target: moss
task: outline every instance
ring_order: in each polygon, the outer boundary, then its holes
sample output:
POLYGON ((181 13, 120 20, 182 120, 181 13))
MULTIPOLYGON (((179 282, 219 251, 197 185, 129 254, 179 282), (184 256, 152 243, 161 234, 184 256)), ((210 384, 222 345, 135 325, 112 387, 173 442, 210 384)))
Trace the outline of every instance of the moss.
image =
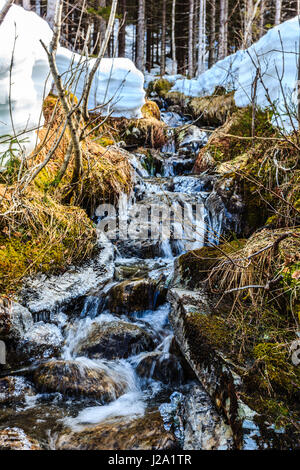
POLYGON ((236 106, 234 100, 233 92, 225 95, 215 95, 198 98, 193 98, 189 101, 188 108, 193 118, 198 120, 196 121, 205 125, 214 126, 218 126, 224 123, 228 117, 236 110, 236 106))
POLYGON ((158 120, 160 120, 160 111, 158 105, 154 102, 149 100, 148 99, 142 108, 142 114, 144 118, 155 118, 158 120))
POLYGON ((176 261, 180 271, 180 278, 181 282, 191 288, 199 287, 200 284, 207 279, 208 275, 212 269, 220 260, 224 252, 228 254, 242 248, 245 242, 244 240, 235 240, 233 241, 219 246, 221 247, 203 247, 198 250, 190 251, 180 256, 176 261))
POLYGON ((299 368, 293 365, 286 345, 277 343, 259 343, 253 347, 253 354, 256 361, 255 368, 260 368, 261 372, 261 379, 258 375, 261 389, 276 391, 289 395, 294 395, 300 397, 299 391, 300 389, 300 372, 299 368))
MULTIPOLYGON (((24 194, 21 202, 22 208, 14 217, 14 226, 2 219, 0 238, 0 294, 9 294, 17 291, 21 286, 23 278, 38 272, 49 273, 65 270, 68 265, 82 261, 96 250, 96 233, 92 223, 85 212, 77 207, 66 207, 56 202, 50 197, 45 198, 40 192, 32 189, 24 194)), ((5 205, 2 202, 2 210, 5 205)))
POLYGON ((178 106, 181 108, 182 112, 184 112, 188 101, 190 100, 182 93, 174 91, 170 91, 166 94, 165 99, 166 101, 169 106, 178 106))
POLYGON ((159 96, 163 98, 164 98, 171 89, 173 85, 167 80, 162 78, 161 78, 151 83, 153 84, 151 84, 148 88, 148 93, 150 89, 150 92, 154 92, 159 96))

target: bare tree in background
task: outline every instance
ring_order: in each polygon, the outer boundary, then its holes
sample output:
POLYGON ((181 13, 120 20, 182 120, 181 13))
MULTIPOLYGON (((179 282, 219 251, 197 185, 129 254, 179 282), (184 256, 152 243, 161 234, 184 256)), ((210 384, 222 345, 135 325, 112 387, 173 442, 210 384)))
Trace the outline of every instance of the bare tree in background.
POLYGON ((46 19, 47 21, 50 25, 52 28, 54 25, 55 16, 56 0, 47 0, 47 10, 46 19))
POLYGON ((205 64, 206 42, 206 0, 199 0, 199 15, 198 38, 198 76, 205 72, 205 64))
POLYGON ((263 0, 261 1, 260 14, 259 32, 259 37, 261 37, 263 36, 265 31, 264 30, 265 13, 266 7, 265 0, 263 0))
POLYGON ((172 0, 172 20, 171 25, 172 23, 171 30, 171 38, 172 58, 172 74, 176 74, 177 70, 176 53, 176 44, 175 35, 176 15, 176 0, 172 0))
POLYGON ((145 42, 145 0, 138 0, 138 16, 137 27, 136 42, 137 46, 136 51, 136 65, 139 70, 143 71, 144 69, 144 52, 145 46, 144 48, 145 42))
POLYGON ((220 19, 219 40, 219 52, 218 59, 221 60, 225 58, 227 54, 228 44, 228 0, 220 0, 220 19))
POLYGON ((211 68, 215 61, 215 52, 216 32, 216 0, 211 0, 210 3, 210 21, 209 48, 208 67, 211 68))
POLYGON ((162 27, 161 48, 161 61, 160 72, 161 76, 165 75, 166 69, 166 8, 167 0, 162 0, 162 27))
POLYGON ((119 30, 118 45, 118 56, 121 57, 125 57, 126 39, 126 0, 121 0, 120 5, 121 16, 122 16, 119 30))
POLYGON ((22 2, 23 8, 27 10, 31 10, 31 1, 29 0, 23 0, 22 2))
POLYGON ((188 73, 190 77, 193 77, 194 73, 194 65, 193 58, 194 52, 193 48, 194 40, 193 42, 194 34, 194 4, 194 0, 189 0, 189 24, 188 45, 188 73))
POLYGON ((275 18, 274 23, 275 25, 279 25, 281 20, 281 16, 282 0, 276 0, 275 7, 275 18))

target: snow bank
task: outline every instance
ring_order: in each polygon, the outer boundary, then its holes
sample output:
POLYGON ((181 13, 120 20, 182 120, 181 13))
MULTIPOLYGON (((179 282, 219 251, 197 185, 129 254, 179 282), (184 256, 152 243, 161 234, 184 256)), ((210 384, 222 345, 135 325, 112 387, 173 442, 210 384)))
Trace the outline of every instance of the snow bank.
POLYGON ((187 96, 198 97, 212 94, 216 86, 222 86, 229 91, 235 90, 235 101, 238 107, 245 107, 251 103, 252 90, 258 67, 260 68, 262 79, 257 81, 256 102, 260 108, 270 107, 270 101, 276 106, 276 112, 273 120, 273 124, 281 128, 286 132, 290 132, 297 127, 297 119, 289 116, 289 110, 296 115, 297 103, 297 65, 300 33, 299 18, 295 17, 271 29, 257 42, 245 51, 239 51, 219 62, 196 79, 189 80, 185 79, 177 80, 171 91, 178 91, 183 93, 187 96))
POLYGON ((214 91, 216 86, 221 86, 228 90, 228 91, 236 89, 240 65, 245 53, 244 51, 237 51, 237 52, 216 63, 216 64, 197 78, 193 79, 187 79, 177 80, 171 91, 176 91, 192 97, 198 97, 212 94, 214 91))
MULTIPOLYGON (((141 109, 145 102, 145 92, 143 88, 144 82, 144 76, 135 66, 131 60, 126 58, 119 58, 111 59, 103 58, 93 81, 89 101, 89 109, 93 109, 97 107, 101 106, 100 110, 102 114, 109 114, 115 117, 138 118, 142 117, 141 109)), ((87 60, 79 54, 73 53, 66 48, 60 47, 57 54, 57 64, 59 72, 63 77, 64 82, 79 100, 82 95, 85 85, 86 72, 92 68, 96 59, 91 58, 87 60), (72 84, 70 79, 73 74, 72 84)))
POLYGON ((297 93, 295 92, 297 83, 297 65, 299 46, 299 37, 300 33, 299 22, 299 18, 296 17, 273 28, 256 43, 251 46, 247 51, 240 65, 237 86, 235 96, 235 101, 238 106, 243 107, 251 104, 251 97, 252 85, 255 79, 258 66, 262 76, 262 80, 258 79, 256 97, 257 105, 263 108, 270 106, 270 101, 276 105, 277 111, 277 115, 273 118, 274 124, 288 132, 293 131, 293 123, 297 128, 296 118, 292 123, 286 108, 296 112, 297 100, 297 93), (268 98, 266 90, 268 90, 269 98, 268 98))
MULTIPOLYGON (((0 42, 1 46, 0 59, 0 168, 4 165, 8 158, 9 143, 3 143, 5 136, 14 136, 31 129, 31 131, 19 137, 19 144, 14 143, 13 147, 18 153, 21 149, 28 154, 35 148, 37 136, 35 129, 38 125, 43 123, 43 118, 41 114, 43 98, 50 92, 51 80, 45 85, 49 72, 47 56, 40 43, 42 39, 47 46, 50 42, 52 37, 52 31, 46 22, 33 12, 29 12, 18 6, 12 4, 0 28, 0 42), (10 73, 12 57, 13 55, 13 66, 10 73), (12 112, 13 119, 11 121, 10 112, 12 112)), ((0 11, 4 5, 5 0, 0 0, 0 11)))

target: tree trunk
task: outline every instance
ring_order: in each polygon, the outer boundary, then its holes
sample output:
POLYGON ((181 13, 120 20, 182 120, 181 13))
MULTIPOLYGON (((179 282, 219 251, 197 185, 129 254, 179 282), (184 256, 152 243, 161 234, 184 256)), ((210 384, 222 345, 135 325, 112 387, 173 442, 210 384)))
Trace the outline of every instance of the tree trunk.
POLYGON ((47 3, 47 10, 46 19, 47 21, 50 25, 52 28, 54 25, 55 16, 56 0, 48 0, 47 3))
POLYGON ((281 13, 282 1, 280 0, 276 0, 275 7, 275 19, 274 23, 275 25, 279 25, 281 20, 281 13))
POLYGON ((220 0, 220 20, 219 39, 219 44, 218 59, 220 60, 224 58, 224 51, 225 31, 225 0, 220 0))
POLYGON ((262 0, 261 5, 260 12, 260 16, 259 33, 259 37, 262 37, 264 34, 264 29, 265 5, 265 0, 262 0))
POLYGON ((163 0, 162 5, 162 29, 161 48, 161 63, 160 72, 161 76, 165 75, 166 53, 166 0, 163 0))
POLYGON ((137 44, 136 65, 139 70, 143 72, 144 70, 144 54, 145 32, 145 0, 138 0, 138 9, 137 32, 137 36, 136 38, 137 44))
POLYGON ((176 0, 172 0, 172 18, 171 37, 172 59, 172 73, 173 75, 177 73, 176 53, 176 49, 175 30, 176 10, 176 0))
POLYGON ((121 15, 120 24, 118 40, 118 56, 121 57, 125 57, 126 37, 126 0, 121 0, 120 5, 120 11, 121 15))
MULTIPOLYGON (((106 22, 104 18, 102 17, 100 17, 99 22, 99 31, 100 35, 99 40, 100 45, 99 50, 105 38, 106 30, 106 22)), ((106 6, 106 0, 99 0, 99 8, 105 8, 106 6)), ((105 54, 106 56, 107 54, 107 50, 105 54)))
POLYGON ((245 19, 244 33, 243 48, 247 48, 251 45, 252 41, 252 28, 253 8, 253 0, 246 0, 245 19))
POLYGON ((199 0, 199 23, 198 46, 198 76, 205 72, 205 63, 206 41, 206 0, 199 0))
POLYGON ((193 46, 194 40, 193 42, 194 30, 193 26, 194 18, 194 0, 189 0, 189 25, 188 46, 188 73, 190 78, 192 78, 194 74, 193 53, 193 46))
MULTIPOLYGON (((23 0, 23 8, 26 10, 31 10, 31 1, 29 0, 23 0)), ((55 4, 54 7, 55 9, 55 4)))
POLYGON ((210 16, 211 14, 210 21, 210 33, 209 52, 208 63, 208 67, 211 68, 215 61, 215 50, 216 30, 216 19, 215 21, 216 13, 216 2, 215 0, 211 0, 210 5, 210 16))

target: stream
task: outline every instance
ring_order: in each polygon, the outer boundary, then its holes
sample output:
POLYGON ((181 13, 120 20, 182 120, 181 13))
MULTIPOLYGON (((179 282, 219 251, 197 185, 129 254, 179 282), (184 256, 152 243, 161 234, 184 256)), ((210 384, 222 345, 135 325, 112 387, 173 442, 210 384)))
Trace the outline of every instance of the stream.
MULTIPOLYGON (((144 155, 134 154, 130 156, 135 175, 135 186, 130 196, 121 196, 116 214, 108 215, 106 207, 98 209, 94 220, 102 226, 106 225, 107 244, 113 255, 113 276, 100 286, 96 285, 77 302, 67 302, 47 315, 37 314, 31 330, 42 336, 44 329, 50 347, 43 350, 43 360, 31 357, 34 373, 15 375, 13 395, 1 411, 0 427, 15 427, 21 429, 47 449, 76 448, 88 439, 91 443, 88 448, 113 449, 132 448, 169 448, 183 445, 184 422, 179 411, 195 382, 192 372, 178 350, 168 319, 170 305, 166 299, 176 257, 189 250, 199 248, 209 241, 218 241, 224 220, 223 212, 214 213, 207 202, 211 194, 210 181, 190 173, 198 150, 207 140, 205 133, 191 125, 192 129, 178 146, 172 139, 162 150, 159 165, 152 161, 150 166, 144 155), (121 219, 132 236, 120 239, 112 234, 113 228, 120 227, 121 219), (157 212, 154 221, 148 217, 150 209, 157 212), (150 229, 157 233, 154 238, 149 237, 150 229), (134 223, 137 217, 142 223, 134 223)), ((170 126, 170 133, 187 122, 175 113, 164 111, 161 118, 170 126)))

